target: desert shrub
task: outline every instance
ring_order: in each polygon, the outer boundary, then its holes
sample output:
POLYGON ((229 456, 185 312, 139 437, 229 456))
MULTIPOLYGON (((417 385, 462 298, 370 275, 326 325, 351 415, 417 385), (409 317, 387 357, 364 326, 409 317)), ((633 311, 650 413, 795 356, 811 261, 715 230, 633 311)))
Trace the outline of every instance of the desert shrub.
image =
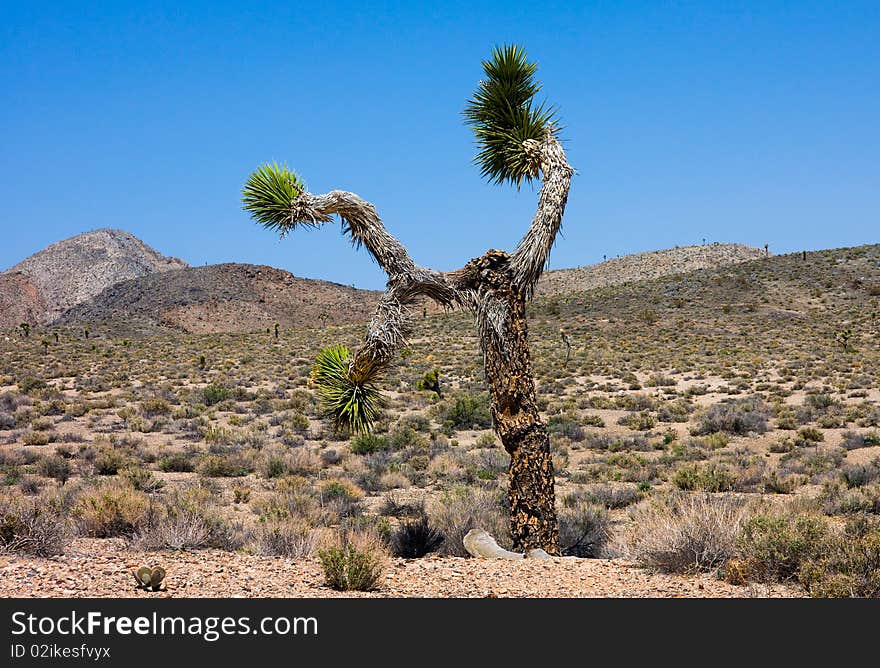
POLYGON ((551 416, 547 425, 549 433, 565 437, 574 442, 578 442, 583 441, 586 435, 584 430, 576 416, 572 414, 564 414, 551 416))
POLYGON ((429 515, 434 525, 440 530, 444 537, 444 542, 440 549, 441 554, 449 556, 470 556, 463 546, 463 537, 472 529, 482 529, 488 531, 502 546, 509 547, 508 522, 497 494, 486 490, 460 487, 443 494, 430 510, 429 515))
POLYGON ((263 475, 267 478, 276 478, 285 475, 289 472, 283 455, 279 453, 270 454, 266 458, 263 465, 263 475))
POLYGON ((767 429, 768 411, 760 397, 754 396, 715 404, 699 415, 693 430, 694 435, 703 435, 715 432, 723 432, 739 435, 745 435, 751 432, 764 433, 767 429))
POLYGON ((433 526, 425 513, 421 512, 417 518, 403 521, 391 535, 391 549, 394 556, 410 559, 420 558, 439 549, 445 540, 442 532, 433 526))
POLYGON ((709 450, 717 450, 726 447, 729 443, 729 438, 722 432, 716 432, 705 435, 701 440, 702 446, 709 450))
POLYGON ((672 480, 674 485, 679 489, 687 491, 720 492, 733 490, 736 482, 733 473, 725 466, 714 463, 702 465, 696 464, 687 464, 680 467, 675 473, 672 480))
POLYGON ((880 598, 880 523, 862 518, 851 519, 843 532, 837 532, 825 540, 822 550, 806 560, 801 566, 798 576, 799 581, 812 597, 823 598, 861 597, 868 598, 880 598))
POLYGON ((681 398, 674 401, 668 402, 664 402, 657 408, 657 419, 661 422, 687 422, 690 414, 694 409, 693 405, 687 400, 681 398))
POLYGON ((253 532, 253 540, 256 553, 260 555, 273 556, 282 556, 295 559, 307 558, 313 554, 317 544, 317 537, 314 528, 307 522, 300 518, 259 522, 253 532))
POLYGON ((814 394, 808 394, 805 398, 804 404, 809 407, 818 411, 825 411, 839 403, 834 398, 827 394, 821 393, 816 393, 814 394))
POLYGON ((635 485, 623 485, 597 484, 585 490, 579 490, 565 496, 562 500, 563 506, 572 507, 584 502, 598 505, 609 510, 627 507, 639 501, 644 497, 644 493, 635 485))
POLYGON ((108 446, 101 449, 94 461, 95 471, 98 475, 116 475, 120 469, 124 467, 130 463, 130 459, 126 455, 112 447, 108 446))
POLYGON ((459 393, 453 398, 447 401, 441 406, 440 415, 441 422, 448 428, 460 430, 473 429, 486 429, 492 427, 492 421, 489 404, 489 398, 487 393, 480 393, 475 395, 464 393, 459 393))
POLYGON ((605 427, 604 421, 601 416, 595 415, 587 415, 582 418, 583 424, 588 426, 597 427, 605 427))
POLYGON ((165 483, 154 475, 152 471, 140 466, 128 466, 122 472, 122 476, 134 489, 150 493, 155 492, 163 487, 165 483))
POLYGON ((244 532, 240 527, 224 519, 213 500, 212 493, 202 487, 190 487, 173 491, 163 503, 151 506, 144 521, 133 536, 132 541, 135 547, 143 550, 216 548, 230 551, 238 549, 244 544, 244 532))
POLYGON ((142 401, 140 407, 141 413, 146 417, 154 417, 160 415, 169 415, 172 411, 171 406, 167 400, 158 397, 156 398, 152 398, 142 401))
POLYGON ((0 553, 6 552, 48 557, 63 554, 67 538, 67 530, 59 508, 51 501, 32 499, 26 499, 9 495, 0 496, 0 553))
POLYGON ((396 491, 391 491, 383 496, 383 501, 379 511, 382 516, 396 517, 399 518, 404 517, 417 518, 425 513, 424 503, 418 502, 409 502, 402 500, 396 491))
POLYGON ((410 447, 421 447, 427 444, 427 437, 408 424, 398 424, 390 434, 389 439, 390 448, 395 451, 410 447))
POLYGON ((41 481, 37 478, 29 476, 24 476, 19 483, 19 489, 25 496, 34 496, 38 494, 42 485, 41 481))
POLYGON ((868 464, 852 464, 844 466, 841 470, 841 475, 848 488, 861 487, 869 484, 880 477, 880 459, 876 459, 868 464))
POLYGON ((615 452, 625 450, 639 450, 643 451, 651 449, 650 442, 641 434, 636 434, 629 436, 614 436, 609 434, 595 433, 587 436, 584 442, 584 447, 591 449, 602 450, 606 450, 610 452, 615 452))
POLYGON ((40 475, 56 480, 62 485, 70 478, 71 472, 71 466, 69 460, 57 454, 41 458, 38 464, 37 469, 40 475))
POLYGON ((145 526, 139 529, 133 539, 133 543, 138 549, 151 550, 172 549, 177 550, 206 548, 210 534, 210 525, 202 513, 187 509, 181 509, 169 514, 163 513, 147 522, 145 526))
POLYGON ((186 452, 178 451, 166 455, 159 460, 158 467, 164 472, 191 472, 195 470, 195 465, 190 456, 186 452))
POLYGON ((652 374, 645 384, 649 387, 671 387, 677 385, 677 381, 660 373, 656 374, 652 374))
POLYGON ((796 442, 796 445, 801 445, 801 446, 813 444, 824 441, 824 433, 819 429, 811 427, 804 427, 798 431, 798 439, 801 443, 796 442))
POLYGON ((80 492, 74 501, 70 511, 80 533, 87 536, 102 538, 133 534, 147 519, 149 503, 146 493, 135 490, 129 483, 113 480, 102 484, 93 489, 80 492))
POLYGON ((351 451, 355 454, 369 454, 389 449, 390 445, 388 437, 370 432, 366 432, 358 435, 351 440, 351 451))
POLYGON ((345 531, 340 534, 335 545, 319 551, 318 555, 323 569, 326 584, 337 591, 368 591, 376 589, 384 572, 386 559, 380 540, 373 533, 345 531))
POLYGON ((842 445, 845 449, 849 450, 872 446, 876 445, 880 445, 880 433, 874 431, 863 434, 852 431, 845 431, 843 435, 842 445))
POLYGON ((253 471, 253 464, 241 453, 231 453, 226 455, 208 455, 201 460, 197 468, 198 473, 210 477, 239 477, 247 475, 253 471))
MULTIPOLYGON (((657 408, 657 400, 645 394, 638 393, 636 394, 629 394, 619 397, 615 401, 616 407, 625 410, 635 412, 653 410, 657 408)), ((595 408, 601 408, 601 405, 596 405, 595 408)))
POLYGON ((48 387, 47 383, 44 380, 32 377, 23 377, 18 383, 18 387, 19 391, 25 394, 29 394, 36 393, 48 387))
POLYGON ((579 504, 574 507, 565 508, 558 514, 560 547, 563 555, 590 558, 599 556, 601 551, 608 542, 611 536, 609 515, 605 509, 599 506, 591 504, 579 504))
POLYGON ((8 413, 0 412, 0 431, 10 430, 14 429, 16 425, 16 421, 14 416, 8 413))
POLYGON ((742 502, 733 498, 695 494, 675 494, 664 503, 656 502, 635 508, 631 513, 632 522, 624 538, 622 547, 625 555, 642 566, 666 572, 688 573, 712 571, 718 568, 734 555, 739 534, 747 512, 742 502))
POLYGON ((55 434, 50 432, 35 430, 31 430, 24 433, 21 438, 24 444, 30 446, 41 446, 49 444, 53 439, 54 441, 55 434))
POLYGON ((821 550, 829 530, 826 520, 817 514, 772 512, 766 511, 751 516, 743 525, 741 534, 737 542, 737 553, 748 579, 762 582, 789 581, 796 578, 803 562, 821 550))
POLYGON ((207 406, 211 406, 227 400, 231 397, 230 391, 224 386, 216 384, 210 384, 203 388, 202 389, 200 395, 203 403, 207 406))
POLYGON ((838 468, 845 458, 846 452, 843 448, 818 446, 809 448, 801 448, 785 454, 780 459, 779 469, 783 472, 806 475, 815 478, 838 468))
POLYGON ((871 513, 880 515, 880 484, 850 488, 843 484, 833 482, 825 484, 818 500, 822 503, 823 512, 828 515, 847 515, 871 513))
POLYGON ((363 498, 364 492, 353 481, 343 478, 332 478, 322 482, 320 488, 323 497, 329 500, 339 499, 349 501, 354 501, 363 498))
POLYGON ((657 420, 653 416, 646 412, 642 412, 638 413, 631 413, 619 419, 618 424, 625 426, 635 431, 646 431, 652 429, 656 424, 657 420))

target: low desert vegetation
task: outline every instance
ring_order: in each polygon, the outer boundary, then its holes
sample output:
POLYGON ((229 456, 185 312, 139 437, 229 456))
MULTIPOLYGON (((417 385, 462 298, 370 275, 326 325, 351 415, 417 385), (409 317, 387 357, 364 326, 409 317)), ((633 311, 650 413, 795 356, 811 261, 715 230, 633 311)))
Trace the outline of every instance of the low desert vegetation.
MULTIPOLYGON (((230 550, 291 559, 321 560, 322 551, 333 549, 327 562, 342 586, 365 585, 369 577, 349 579, 366 547, 331 543, 334 535, 357 528, 373 535, 376 560, 467 556, 461 540, 472 527, 488 530, 504 547, 511 547, 505 494, 509 457, 494 434, 478 348, 466 314, 432 313, 418 320, 403 362, 388 372, 386 400, 371 434, 353 434, 328 422, 310 381, 316 355, 333 339, 355 347, 366 325, 290 328, 242 334, 131 333, 121 324, 92 325, 89 338, 63 327, 0 340, 0 551, 34 558, 56 556, 85 541, 121 540, 146 553, 165 550, 230 550), (60 339, 45 352, 38 343, 57 329, 60 339), (437 370, 442 396, 422 381, 437 370)), ((561 551, 585 558, 619 556, 651 570, 710 574, 736 584, 772 583, 812 596, 876 596, 880 500, 880 358, 876 299, 853 282, 877 273, 880 247, 810 253, 806 269, 799 254, 633 285, 539 298, 529 306, 529 328, 541 416, 548 428, 555 471, 561 551), (848 320, 853 333, 846 349, 834 341, 835 327, 848 320), (719 304, 745 301, 756 307, 723 312, 719 304), (649 304, 659 319, 648 324, 637 313, 649 304), (558 333, 563 326, 572 345, 568 361, 558 333)))

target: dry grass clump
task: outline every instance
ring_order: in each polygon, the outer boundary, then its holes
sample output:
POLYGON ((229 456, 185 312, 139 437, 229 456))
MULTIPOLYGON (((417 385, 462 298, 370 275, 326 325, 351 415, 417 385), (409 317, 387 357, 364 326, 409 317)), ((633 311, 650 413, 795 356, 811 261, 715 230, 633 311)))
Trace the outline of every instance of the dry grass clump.
POLYGON ((746 435, 751 432, 764 433, 768 428, 767 422, 769 417, 769 412, 764 403, 757 395, 745 398, 728 401, 714 405, 698 416, 696 424, 692 431, 693 435, 704 435, 716 432, 722 432, 739 435, 746 435))
POLYGON ((643 566, 665 572, 684 573, 709 572, 717 569, 735 555, 741 527, 748 517, 747 509, 742 501, 728 496, 693 494, 674 494, 664 502, 652 501, 634 508, 632 512, 632 523, 626 530, 620 547, 626 557, 643 566))
POLYGON ((126 481, 114 479, 99 484, 94 488, 81 491, 77 494, 71 508, 70 513, 80 534, 87 536, 102 538, 131 535, 143 526, 148 517, 149 501, 147 494, 137 490, 126 481))
POLYGON ((491 490, 467 487, 458 487, 443 494, 429 509, 429 516, 433 523, 444 536, 444 540, 439 552, 446 556, 470 556, 464 547, 463 538, 471 529, 482 529, 488 532, 504 547, 510 547, 508 520, 503 509, 503 501, 497 490, 491 490))
POLYGON ((151 502, 146 518, 132 536, 133 545, 143 550, 216 548, 235 551, 244 545, 245 533, 240 525, 225 518, 215 496, 207 489, 195 486, 172 491, 165 497, 151 502))
POLYGON ((593 504, 577 504, 572 507, 563 508, 558 514, 560 547, 563 555, 587 558, 592 558, 600 556, 604 548, 611 538, 611 522, 607 509, 593 504))
POLYGON ((257 554, 268 556, 282 556, 295 559, 300 559, 312 556, 318 544, 318 532, 305 518, 287 518, 283 519, 265 520, 257 524, 252 531, 251 541, 257 554))
POLYGON ((10 494, 2 494, 0 498, 0 553, 6 552, 46 557, 63 554, 67 538, 67 528, 58 503, 50 499, 29 499, 10 494))

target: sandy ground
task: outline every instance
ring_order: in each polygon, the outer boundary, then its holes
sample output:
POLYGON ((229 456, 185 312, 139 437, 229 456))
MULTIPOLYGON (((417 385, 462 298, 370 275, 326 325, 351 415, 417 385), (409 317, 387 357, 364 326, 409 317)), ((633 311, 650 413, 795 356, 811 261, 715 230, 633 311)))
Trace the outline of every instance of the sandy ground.
POLYGON ((122 540, 76 539, 63 556, 46 559, 0 555, 0 597, 190 597, 244 597, 253 598, 286 597, 321 598, 343 596, 468 598, 473 597, 691 597, 733 598, 748 597, 788 597, 802 595, 795 589, 779 586, 736 587, 709 576, 690 577, 649 573, 620 560, 588 559, 567 559, 504 561, 432 557, 415 560, 391 559, 378 591, 366 593, 339 593, 325 586, 320 565, 315 559, 299 560, 216 551, 140 553, 130 550, 122 540), (160 565, 167 569, 166 590, 154 594, 136 589, 130 570, 133 566, 160 565))

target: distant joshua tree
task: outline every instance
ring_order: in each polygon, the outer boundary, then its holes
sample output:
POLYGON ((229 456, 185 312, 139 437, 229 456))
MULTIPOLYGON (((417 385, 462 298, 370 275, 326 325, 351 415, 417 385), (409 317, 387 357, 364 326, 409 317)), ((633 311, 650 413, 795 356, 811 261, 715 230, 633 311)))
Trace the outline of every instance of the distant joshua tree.
POLYGON ((572 345, 570 338, 564 329, 565 328, 560 328, 559 332, 562 340, 566 347, 566 356, 564 365, 566 368, 569 362, 571 353, 572 345))
POLYGON ((526 302, 531 299, 561 225, 573 172, 558 138, 559 130, 554 110, 533 100, 542 87, 535 79, 536 66, 519 46, 495 47, 490 60, 482 62, 485 75, 463 113, 474 133, 479 151, 475 159, 484 177, 496 184, 508 182, 518 186, 536 179, 542 180, 537 210, 525 235, 512 253, 491 249, 453 272, 440 272, 416 265, 403 245, 386 230, 374 206, 353 193, 336 190, 317 195, 307 192, 299 176, 285 166, 264 164, 249 177, 243 189, 243 207, 260 224, 285 236, 298 226, 313 228, 332 221, 333 214, 340 217, 343 230, 357 247, 364 246, 388 276, 387 287, 371 320, 364 344, 352 355, 342 346, 332 346, 319 353, 314 372, 316 388, 326 412, 336 426, 358 432, 370 430, 383 402, 377 383, 393 361, 395 353, 405 346, 411 327, 410 307, 426 296, 445 308, 468 308, 475 317, 491 399, 494 427, 510 457, 508 493, 511 535, 516 549, 542 548, 553 555, 559 552, 553 469, 548 432, 539 415, 527 336, 526 302))

